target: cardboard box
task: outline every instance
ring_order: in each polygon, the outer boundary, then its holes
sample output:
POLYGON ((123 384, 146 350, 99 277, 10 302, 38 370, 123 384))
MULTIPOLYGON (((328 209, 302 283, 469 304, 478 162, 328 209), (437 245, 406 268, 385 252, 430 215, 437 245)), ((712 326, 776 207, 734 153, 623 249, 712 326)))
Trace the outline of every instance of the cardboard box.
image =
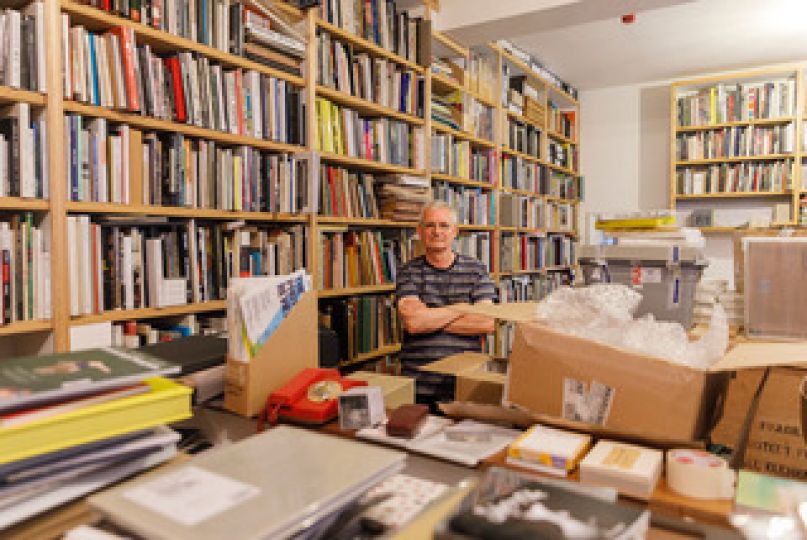
POLYGON ((228 358, 226 363, 224 407, 229 410, 248 417, 256 416, 265 406, 270 393, 280 388, 299 372, 305 368, 317 368, 319 363, 318 352, 318 329, 317 292, 311 291, 303 294, 284 320, 269 338, 250 362, 241 362, 228 358))
POLYGON ((414 379, 402 376, 397 376, 371 372, 357 371, 345 377, 350 379, 366 381, 369 386, 377 386, 382 388, 385 406, 388 409, 393 409, 406 404, 413 404, 415 401, 415 388, 414 379))
POLYGON ((534 304, 478 305, 457 307, 465 312, 482 314, 518 322, 504 399, 506 403, 538 415, 553 417, 619 432, 644 439, 676 440, 683 441, 700 439, 706 436, 719 418, 730 372, 768 366, 807 366, 807 343, 781 343, 749 342, 737 344, 727 355, 708 370, 695 369, 628 350, 618 348, 555 331, 533 321, 534 304))
MULTIPOLYGON (((758 408, 752 423, 743 467, 758 472, 803 480, 807 480, 807 442, 805 438, 805 428, 801 416, 807 402, 801 394, 801 389, 807 377, 807 373, 802 370, 787 368, 777 368, 772 370, 761 395, 758 408)), ((737 443, 742 425, 754 394, 764 373, 762 369, 742 371, 731 381, 725 404, 725 413, 712 435, 713 441, 733 448, 737 443)))
POLYGON ((419 368, 420 370, 455 376, 455 401, 501 405, 506 378, 506 364, 501 360, 494 359, 489 355, 480 353, 466 352, 449 356, 419 368))

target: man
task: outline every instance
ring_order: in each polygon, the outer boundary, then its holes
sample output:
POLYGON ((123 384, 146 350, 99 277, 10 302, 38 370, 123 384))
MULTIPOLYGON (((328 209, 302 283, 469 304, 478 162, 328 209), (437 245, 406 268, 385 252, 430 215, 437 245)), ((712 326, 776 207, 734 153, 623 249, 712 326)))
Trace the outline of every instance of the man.
POLYGON ((494 331, 494 320, 490 317, 461 313, 445 306, 460 303, 492 302, 495 297, 495 288, 484 265, 479 260, 453 252, 452 244, 458 233, 456 212, 443 201, 432 201, 424 207, 417 230, 425 249, 425 255, 414 259, 398 270, 396 291, 399 311, 405 331, 400 357, 403 375, 415 377, 417 402, 430 405, 434 411, 437 402, 453 399, 453 378, 416 370, 420 366, 449 355, 465 351, 481 351, 481 337, 494 331))

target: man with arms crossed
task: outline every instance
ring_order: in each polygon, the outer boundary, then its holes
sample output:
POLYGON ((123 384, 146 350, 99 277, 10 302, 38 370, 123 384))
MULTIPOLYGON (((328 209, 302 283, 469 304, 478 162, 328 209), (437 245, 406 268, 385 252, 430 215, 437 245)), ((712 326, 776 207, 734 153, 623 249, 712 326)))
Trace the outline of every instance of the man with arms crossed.
POLYGON ((398 270, 396 291, 399 311, 405 331, 400 356, 403 374, 416 378, 417 403, 429 404, 434 413, 437 402, 453 399, 452 378, 438 374, 418 371, 418 367, 449 355, 465 351, 481 351, 481 337, 494 331, 494 320, 490 317, 460 313, 446 306, 459 303, 492 302, 495 297, 495 288, 483 263, 473 258, 455 253, 452 249, 452 244, 458 233, 456 212, 443 201, 432 201, 424 207, 417 230, 425 249, 425 255, 414 259, 398 270))

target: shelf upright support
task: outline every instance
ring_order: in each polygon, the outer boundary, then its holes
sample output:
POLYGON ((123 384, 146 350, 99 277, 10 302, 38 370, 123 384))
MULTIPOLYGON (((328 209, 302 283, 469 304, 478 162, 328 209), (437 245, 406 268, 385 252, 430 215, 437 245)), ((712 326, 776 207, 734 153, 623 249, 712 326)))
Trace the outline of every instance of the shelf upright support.
MULTIPOLYGON (((310 173, 312 194, 319 190, 319 177, 320 171, 317 145, 317 141, 316 90, 318 45, 317 36, 317 8, 309 8, 306 13, 306 32, 308 40, 304 62, 305 62, 305 96, 307 113, 306 118, 306 139, 305 144, 312 157, 310 173)), ((308 219, 309 226, 308 243, 308 270, 315 288, 320 279, 319 272, 319 257, 318 252, 319 236, 317 218, 317 208, 311 207, 308 219)))
POLYGON ((47 85, 48 91, 46 95, 47 142, 48 148, 47 162, 49 183, 51 245, 50 249, 51 271, 51 315, 53 327, 54 352, 69 351, 69 312, 70 308, 69 291, 74 284, 70 283, 67 262, 70 248, 67 244, 67 219, 66 210, 67 182, 65 166, 64 109, 62 61, 63 55, 61 12, 59 0, 44 0, 45 38, 48 53, 46 57, 47 85))

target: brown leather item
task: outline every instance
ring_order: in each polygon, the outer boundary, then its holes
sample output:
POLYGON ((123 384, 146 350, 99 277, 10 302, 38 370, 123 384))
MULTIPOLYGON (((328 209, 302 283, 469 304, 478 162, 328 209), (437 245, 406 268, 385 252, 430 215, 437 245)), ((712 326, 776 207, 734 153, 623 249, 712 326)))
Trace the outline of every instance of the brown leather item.
POLYGON ((427 418, 429 409, 427 405, 411 404, 407 404, 400 406, 390 413, 386 429, 389 436, 408 438, 413 438, 418 432, 427 418))

